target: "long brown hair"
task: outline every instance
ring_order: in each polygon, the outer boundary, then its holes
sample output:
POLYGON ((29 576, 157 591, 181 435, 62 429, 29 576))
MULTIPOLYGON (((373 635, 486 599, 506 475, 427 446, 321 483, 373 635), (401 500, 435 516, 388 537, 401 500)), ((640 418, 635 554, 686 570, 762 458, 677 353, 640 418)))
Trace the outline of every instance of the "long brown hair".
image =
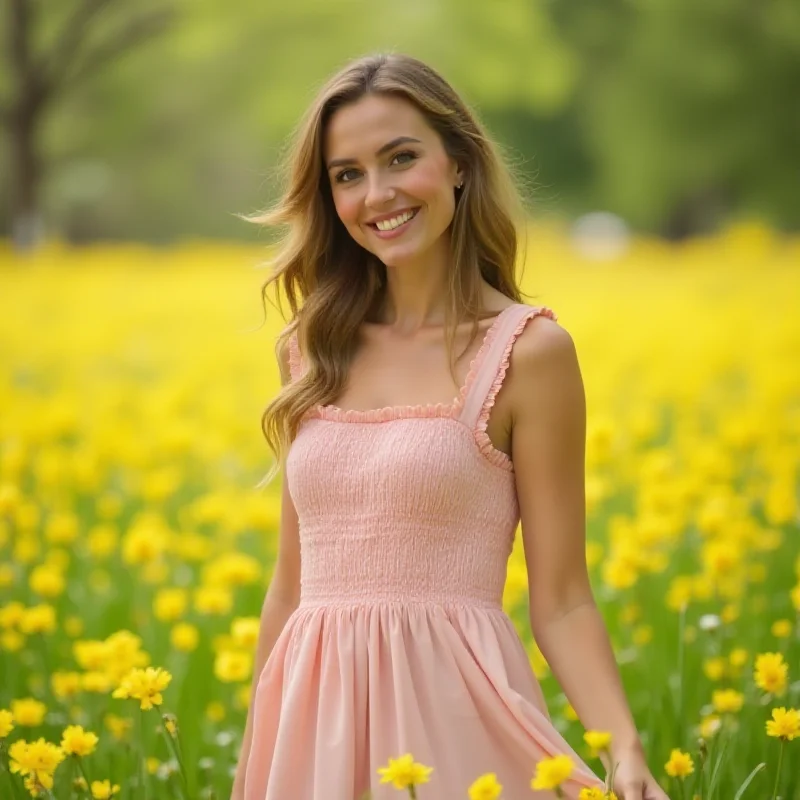
POLYGON ((262 417, 262 431, 277 460, 259 486, 269 483, 281 467, 306 411, 334 401, 345 386, 349 366, 356 350, 361 323, 384 304, 386 284, 386 266, 352 239, 337 216, 323 159, 325 128, 335 111, 371 93, 401 97, 414 105, 440 137, 445 150, 463 169, 464 187, 457 194, 451 237, 452 260, 445 323, 449 368, 454 376, 456 359, 453 355, 456 323, 466 319, 472 321, 472 340, 477 334, 481 309, 481 278, 517 303, 522 295, 515 280, 515 266, 518 255, 518 224, 523 220, 520 196, 502 157, 473 113, 438 73, 421 61, 400 53, 364 56, 348 64, 325 84, 298 126, 284 167, 286 174, 285 191, 273 208, 243 219, 264 226, 286 226, 272 261, 272 274, 261 288, 265 313, 267 288, 274 283, 279 307, 281 287, 285 293, 293 316, 276 341, 276 357, 294 333, 306 368, 302 376, 285 386, 266 408, 262 417))

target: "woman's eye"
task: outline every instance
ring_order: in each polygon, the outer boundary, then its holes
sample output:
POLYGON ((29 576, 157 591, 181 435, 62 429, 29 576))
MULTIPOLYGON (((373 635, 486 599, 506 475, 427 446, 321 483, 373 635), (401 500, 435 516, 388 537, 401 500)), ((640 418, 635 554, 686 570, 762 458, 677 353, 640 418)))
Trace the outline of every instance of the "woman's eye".
POLYGON ((335 179, 337 183, 343 183, 348 182, 354 178, 345 177, 351 173, 356 173, 356 170, 352 169, 346 169, 341 172, 337 174, 335 179))
POLYGON ((399 163, 408 163, 416 159, 417 157, 415 153, 408 151, 405 151, 398 153, 393 157, 392 162, 397 162, 398 159, 405 159, 398 162, 399 163))

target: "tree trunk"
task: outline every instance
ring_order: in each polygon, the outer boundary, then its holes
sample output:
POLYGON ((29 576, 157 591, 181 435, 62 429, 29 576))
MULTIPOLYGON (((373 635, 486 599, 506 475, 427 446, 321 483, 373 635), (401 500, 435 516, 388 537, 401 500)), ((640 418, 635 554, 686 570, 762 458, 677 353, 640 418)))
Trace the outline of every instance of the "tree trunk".
POLYGON ((37 149, 39 124, 41 119, 45 92, 40 75, 36 71, 31 51, 33 12, 31 4, 25 0, 10 0, 9 51, 11 66, 16 75, 17 92, 7 113, 10 131, 12 183, 11 199, 12 237, 15 248, 23 251, 34 249, 43 237, 43 224, 39 203, 39 184, 41 177, 40 157, 37 149))
POLYGON ((40 158, 37 149, 37 129, 38 115, 35 109, 27 107, 23 99, 16 108, 11 121, 12 185, 12 238, 15 248, 20 251, 28 251, 34 249, 42 241, 44 234, 44 227, 39 200, 39 190, 41 175, 40 158))

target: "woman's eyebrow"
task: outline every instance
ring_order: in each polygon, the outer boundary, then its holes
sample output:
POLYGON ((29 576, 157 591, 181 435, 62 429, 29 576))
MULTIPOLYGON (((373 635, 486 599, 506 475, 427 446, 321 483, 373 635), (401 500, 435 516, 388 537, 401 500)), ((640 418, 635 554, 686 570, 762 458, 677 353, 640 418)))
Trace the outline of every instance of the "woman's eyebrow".
MULTIPOLYGON (((398 146, 402 144, 411 143, 421 143, 421 141, 409 136, 400 136, 381 146, 378 150, 375 155, 380 156, 398 146)), ((326 167, 330 170, 334 168, 354 163, 358 160, 354 158, 342 158, 331 160, 326 167)))

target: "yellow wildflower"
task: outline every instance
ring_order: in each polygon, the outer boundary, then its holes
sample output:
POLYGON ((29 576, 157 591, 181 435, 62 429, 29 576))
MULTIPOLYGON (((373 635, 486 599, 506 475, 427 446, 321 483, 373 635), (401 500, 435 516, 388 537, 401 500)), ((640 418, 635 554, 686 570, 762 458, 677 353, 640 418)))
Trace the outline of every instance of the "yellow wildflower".
POLYGON ((43 564, 34 568, 31 573, 29 579, 29 586, 33 592, 43 597, 50 598, 54 598, 60 596, 64 591, 66 584, 62 571, 60 569, 47 565, 43 564))
POLYGON ((214 664, 214 674, 221 682, 233 682, 242 681, 249 677, 251 673, 253 665, 252 653, 234 650, 224 650, 217 655, 214 664))
POLYGON ((536 771, 534 776, 530 783, 531 788, 535 790, 540 789, 554 789, 561 785, 572 773, 574 766, 572 759, 567 754, 563 754, 550 758, 546 758, 540 761, 536 765, 536 771))
POLYGON ((47 710, 45 704, 33 698, 24 698, 22 699, 16 699, 11 701, 11 710, 15 723, 21 726, 34 727, 41 725, 47 710))
POLYGON ((190 652, 196 649, 199 642, 199 632, 196 626, 189 623, 182 622, 176 624, 172 629, 170 635, 170 640, 173 647, 177 650, 183 652, 190 652))
POLYGON ((139 700, 141 710, 148 710, 162 703, 163 699, 161 692, 167 687, 172 679, 172 675, 167 671, 161 668, 148 667, 144 669, 134 668, 123 678, 118 688, 112 693, 112 697, 125 699, 132 698, 139 700))
POLYGON ((7 737, 14 727, 13 723, 14 719, 13 713, 9 710, 5 709, 0 709, 0 739, 7 737))
POLYGON ((205 714, 208 719, 213 722, 219 722, 223 720, 225 716, 225 707, 220 701, 211 701, 206 708, 205 714))
POLYGON ((381 775, 381 783, 392 783, 394 788, 403 789, 420 784, 427 783, 433 768, 414 762, 412 754, 408 753, 395 759, 389 758, 388 766, 379 768, 377 772, 381 775))
POLYGON ((775 621, 774 621, 771 627, 771 631, 772 635, 778 638, 787 638, 792 635, 793 627, 792 621, 788 619, 780 619, 775 621))
POLYGON ((584 741, 589 745, 592 757, 596 757, 600 752, 608 750, 611 744, 612 737, 611 732, 594 730, 587 730, 583 736, 584 741))
POLYGON ((744 698, 743 694, 732 689, 725 689, 723 690, 715 690, 712 695, 712 702, 715 710, 721 713, 731 713, 738 712, 741 708, 743 704, 744 698))
POLYGON ((153 602, 153 609, 154 615, 159 621, 166 622, 174 621, 182 617, 188 605, 189 599, 188 592, 185 588, 173 587, 161 589, 157 592, 153 602))
POLYGON ((86 731, 79 725, 71 725, 64 729, 62 736, 61 747, 64 752, 69 755, 84 756, 90 755, 95 749, 99 741, 97 735, 90 731, 86 731))
POLYGON ((8 750, 9 760, 9 767, 12 774, 20 774, 30 779, 27 785, 36 786, 37 784, 49 791, 53 786, 53 776, 57 767, 65 757, 64 752, 57 746, 48 742, 43 738, 39 738, 37 741, 29 743, 23 740, 18 740, 11 744, 8 750))
POLYGON ((497 781, 497 777, 495 773, 487 773, 476 779, 470 786, 468 790, 469 800, 497 800, 500 796, 502 789, 502 785, 497 781))
POLYGON ((670 757, 668 761, 665 765, 665 770, 669 776, 684 778, 695 771, 693 761, 690 755, 681 751, 680 749, 672 749, 670 757))
POLYGON ((55 608, 48 604, 40 604, 25 610, 19 624, 20 631, 27 635, 38 633, 52 633, 56 628, 56 619, 55 608))
POLYGON ((760 653, 756 658, 754 673, 755 684, 764 691, 780 695, 785 691, 788 677, 788 666, 781 653, 760 653))
POLYGON ((232 621, 231 628, 231 633, 234 641, 237 646, 243 649, 250 649, 256 646, 258 638, 260 626, 260 617, 237 617, 232 621))
POLYGON ((122 741, 127 737, 128 733, 132 727, 132 720, 110 713, 105 715, 104 719, 104 723, 106 727, 117 741, 122 741))
POLYGON ((92 781, 91 786, 91 792, 93 800, 107 800, 120 791, 120 786, 116 784, 111 784, 108 779, 101 781, 92 781))
POLYGON ((796 709, 782 707, 772 709, 772 719, 766 722, 766 731, 768 736, 782 739, 784 741, 790 741, 799 736, 800 736, 800 713, 796 709))

